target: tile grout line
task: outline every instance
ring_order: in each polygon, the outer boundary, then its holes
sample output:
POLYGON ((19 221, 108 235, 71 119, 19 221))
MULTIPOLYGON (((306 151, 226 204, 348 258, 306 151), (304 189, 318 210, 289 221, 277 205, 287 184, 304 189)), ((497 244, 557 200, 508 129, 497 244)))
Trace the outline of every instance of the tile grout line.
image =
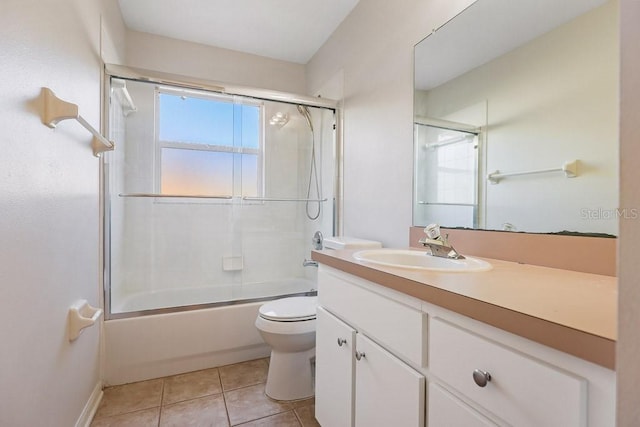
POLYGON ((301 419, 296 410, 296 408, 293 408, 292 410, 294 414, 294 415, 298 421, 299 425, 302 427, 304 427, 304 424, 301 419))
POLYGON ((220 368, 216 368, 217 373, 220 384, 221 393, 223 400, 226 415, 229 427, 230 425, 231 427, 231 422, 229 412, 227 405, 227 403, 222 377, 220 370, 220 368))
POLYGON ((161 394, 160 405, 158 415, 158 426, 156 427, 160 427, 161 422, 163 413, 164 395, 165 383, 166 377, 163 377, 162 380, 161 394))
POLYGON ((289 410, 272 414, 263 416, 255 419, 245 421, 240 424, 237 424, 230 427, 241 427, 244 425, 255 422, 256 421, 261 420, 278 415, 280 415, 290 411, 294 413, 294 416, 298 422, 300 426, 300 427, 304 427, 302 423, 297 416, 297 415, 293 409, 289 409, 289 410))
POLYGON ((222 395, 225 408, 225 412, 227 417, 228 425, 231 426, 231 422, 229 412, 227 405, 226 396, 224 392, 223 391, 222 395))

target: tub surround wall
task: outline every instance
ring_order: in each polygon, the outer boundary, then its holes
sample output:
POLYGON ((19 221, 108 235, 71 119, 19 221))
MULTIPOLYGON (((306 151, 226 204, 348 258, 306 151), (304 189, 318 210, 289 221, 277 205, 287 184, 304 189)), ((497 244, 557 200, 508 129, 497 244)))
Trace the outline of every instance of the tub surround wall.
MULTIPOLYGON (((325 187, 323 196, 330 200, 323 204, 321 218, 313 222, 305 215, 305 202, 238 202, 185 199, 123 198, 116 196, 121 193, 155 193, 157 166, 153 163, 156 155, 154 110, 155 106, 154 85, 129 81, 128 89, 139 110, 125 117, 125 137, 119 144, 119 150, 109 154, 112 188, 111 207, 124 214, 123 219, 112 215, 111 257, 112 261, 111 289, 113 306, 118 306, 121 299, 135 293, 184 288, 236 285, 248 287, 283 278, 300 277, 315 278, 315 269, 302 267, 303 260, 310 255, 312 234, 318 229, 327 234, 331 232, 331 185, 325 187), (223 270, 223 258, 243 257, 243 268, 239 270, 223 270)), ((266 125, 264 131, 265 144, 264 181, 266 197, 305 198, 307 190, 312 141, 308 125, 294 105, 264 101, 266 120, 279 111, 290 115, 290 121, 282 127, 266 125)), ((318 170, 323 169, 323 179, 333 179, 332 151, 333 139, 330 130, 332 111, 311 108, 316 138, 316 157, 318 170)), ((298 292, 307 291, 311 288, 301 288, 298 292)))
POLYGON ((41 87, 50 87, 60 98, 78 104, 81 115, 96 128, 100 128, 100 106, 102 58, 112 61, 121 59, 125 54, 119 50, 125 39, 125 30, 116 2, 97 0, 2 1, 0 16, 0 138, 3 150, 0 159, 0 321, 3 342, 0 352, 0 426, 70 426, 87 424, 101 392, 100 369, 100 325, 86 329, 76 341, 70 343, 67 334, 67 315, 69 307, 78 299, 86 299, 94 306, 100 306, 99 279, 99 161, 91 154, 91 134, 71 120, 60 123, 56 130, 49 129, 41 123, 42 101, 40 97, 41 87))
MULTIPOLYGON (((449 234, 449 241, 459 253, 522 263, 610 276, 616 276, 616 269, 617 239, 608 237, 597 237, 537 234, 481 230, 451 229, 442 228, 442 234, 449 234)), ((411 227, 409 235, 410 247, 423 248, 418 242, 424 236, 423 227, 411 227)))

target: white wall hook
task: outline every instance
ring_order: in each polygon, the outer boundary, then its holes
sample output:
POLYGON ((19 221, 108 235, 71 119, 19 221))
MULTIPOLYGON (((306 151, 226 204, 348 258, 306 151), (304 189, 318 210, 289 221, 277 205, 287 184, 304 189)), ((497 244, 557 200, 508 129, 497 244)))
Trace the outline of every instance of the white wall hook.
POLYGON ((69 308, 68 317, 68 333, 69 341, 74 341, 79 337, 83 329, 95 324, 102 314, 102 309, 90 306, 86 300, 78 300, 69 308))
POLYGON ((94 156, 98 157, 101 152, 113 150, 115 148, 115 144, 104 137, 83 118, 78 112, 78 106, 74 104, 59 99, 49 88, 43 87, 42 91, 44 99, 44 108, 42 122, 47 126, 54 129, 60 121, 70 119, 75 119, 86 129, 93 135, 92 146, 94 156))

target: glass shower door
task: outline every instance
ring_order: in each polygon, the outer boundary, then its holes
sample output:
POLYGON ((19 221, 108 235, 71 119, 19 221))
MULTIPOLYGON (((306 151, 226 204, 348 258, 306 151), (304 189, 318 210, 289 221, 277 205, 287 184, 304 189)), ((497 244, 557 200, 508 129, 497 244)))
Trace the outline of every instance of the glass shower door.
POLYGON ((315 288, 315 268, 303 266, 303 260, 310 255, 312 237, 315 231, 332 234, 333 217, 334 137, 334 110, 199 91, 146 82, 118 79, 118 85, 112 85, 110 109, 110 136, 117 144, 117 150, 104 156, 105 173, 107 261, 110 311, 113 316, 142 311, 199 305, 225 304, 307 292, 315 288), (127 107, 127 100, 135 101, 135 110, 127 107), (273 117, 284 119, 271 123, 273 117))

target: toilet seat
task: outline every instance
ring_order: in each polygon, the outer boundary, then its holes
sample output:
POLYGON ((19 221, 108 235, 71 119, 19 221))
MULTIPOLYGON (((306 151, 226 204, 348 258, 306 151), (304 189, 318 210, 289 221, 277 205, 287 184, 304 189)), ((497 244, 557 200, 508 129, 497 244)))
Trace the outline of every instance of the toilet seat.
POLYGON ((301 322, 316 319, 317 296, 310 297, 290 297, 277 300, 264 304, 259 309, 259 316, 264 319, 279 322, 301 322))

